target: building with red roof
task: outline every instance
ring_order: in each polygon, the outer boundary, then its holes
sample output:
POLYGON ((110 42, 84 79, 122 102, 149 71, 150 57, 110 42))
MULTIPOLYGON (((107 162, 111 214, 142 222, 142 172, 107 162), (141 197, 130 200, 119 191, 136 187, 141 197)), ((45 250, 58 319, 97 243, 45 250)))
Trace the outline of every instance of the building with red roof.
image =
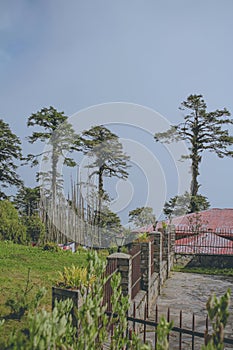
POLYGON ((178 230, 184 229, 188 229, 190 226, 196 222, 200 227, 200 229, 206 230, 214 232, 223 232, 225 231, 233 234, 233 209, 223 209, 213 208, 199 213, 195 213, 187 214, 183 216, 172 218, 171 223, 175 225, 178 230))
MULTIPOLYGON (((169 223, 175 226, 176 230, 176 236, 175 251, 176 253, 195 254, 225 254, 229 255, 233 254, 233 209, 227 208, 224 209, 215 208, 197 213, 192 213, 177 217, 172 218, 170 221, 166 221, 167 225, 169 223)), ((135 229, 132 233, 136 234, 146 232, 151 232, 155 230, 154 225, 148 225, 148 226, 135 229)), ((162 228, 162 221, 157 223, 156 230, 162 228)))
MULTIPOLYGON (((197 213, 192 213, 177 217, 171 219, 170 223, 176 226, 176 236, 175 251, 176 253, 197 254, 218 254, 220 255, 225 254, 229 255, 233 254, 233 209, 224 208, 226 209, 213 208, 208 210, 197 213)), ((158 223, 157 229, 162 226, 162 223, 158 223)))

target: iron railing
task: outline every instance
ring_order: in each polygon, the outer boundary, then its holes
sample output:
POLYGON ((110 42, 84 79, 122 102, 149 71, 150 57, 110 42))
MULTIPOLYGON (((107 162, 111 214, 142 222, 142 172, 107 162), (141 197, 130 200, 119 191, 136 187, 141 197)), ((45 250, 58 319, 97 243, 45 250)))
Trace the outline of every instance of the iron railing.
POLYGON ((181 254, 206 254, 213 255, 211 254, 218 255, 233 255, 233 234, 229 231, 223 231, 213 232, 209 230, 207 231, 200 230, 195 232, 191 230, 176 230, 175 252, 181 254))
POLYGON ((139 291, 140 291, 141 287, 141 248, 140 243, 133 245, 131 249, 130 248, 129 253, 132 257, 132 273, 131 284, 132 288, 131 293, 131 298, 134 299, 134 298, 139 291))
POLYGON ((114 260, 109 260, 107 266, 106 265, 105 277, 107 277, 107 281, 104 286, 104 293, 103 304, 107 304, 107 311, 111 311, 112 310, 111 303, 112 290, 111 283, 111 279, 114 273, 116 273, 118 270, 117 265, 117 261, 116 259, 114 260))
MULTIPOLYGON (((177 316, 176 314, 176 319, 170 332, 168 336, 169 346, 170 349, 185 350, 200 350, 202 345, 206 343, 210 333, 208 316, 203 316, 202 322, 203 326, 201 331, 196 329, 200 327, 196 320, 196 316, 194 313, 190 315, 190 327, 187 326, 187 320, 185 323, 185 329, 183 325, 184 324, 183 317, 184 312, 181 310, 177 316)), ((127 317, 128 323, 128 329, 126 334, 131 340, 133 332, 138 334, 143 342, 144 343, 150 342, 152 346, 152 349, 156 349, 157 341, 157 328, 159 321, 159 313, 157 304, 155 307, 155 314, 154 319, 147 319, 147 308, 145 305, 144 312, 144 318, 142 319, 136 317, 136 308, 134 303, 133 311, 133 315, 127 317), (140 328, 140 330, 136 329, 140 328)), ((228 336, 224 338, 224 349, 232 349, 233 339, 228 336)), ((169 323, 171 320, 171 309, 168 307, 165 318, 169 323)), ((107 312, 108 315, 111 316, 111 312, 107 312)))

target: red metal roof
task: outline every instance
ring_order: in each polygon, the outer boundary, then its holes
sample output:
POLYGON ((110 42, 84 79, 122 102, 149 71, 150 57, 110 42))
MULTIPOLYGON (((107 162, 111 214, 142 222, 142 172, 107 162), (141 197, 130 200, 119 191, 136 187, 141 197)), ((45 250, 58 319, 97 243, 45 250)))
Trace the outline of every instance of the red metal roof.
MULTIPOLYGON (((190 225, 190 221, 195 221, 195 216, 196 218, 198 214, 198 221, 201 222, 201 228, 206 229, 213 231, 218 232, 225 230, 233 233, 233 209, 228 208, 224 209, 213 208, 205 211, 203 211, 197 214, 195 213, 189 214, 182 216, 176 217, 172 219, 171 223, 175 225, 177 228, 182 229, 188 228, 190 225)), ((161 223, 158 223, 157 228, 161 227, 161 223)))

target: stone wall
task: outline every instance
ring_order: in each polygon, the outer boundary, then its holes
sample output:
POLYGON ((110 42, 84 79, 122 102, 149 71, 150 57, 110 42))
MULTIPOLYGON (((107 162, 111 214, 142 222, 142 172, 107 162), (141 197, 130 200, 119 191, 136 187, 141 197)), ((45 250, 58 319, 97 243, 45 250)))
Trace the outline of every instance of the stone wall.
POLYGON ((159 274, 155 272, 151 277, 150 292, 150 306, 149 311, 150 313, 151 306, 154 305, 155 305, 157 298, 160 293, 161 289, 161 285, 160 276, 159 274))
POLYGON ((163 260, 161 265, 160 276, 160 289, 161 291, 161 286, 163 285, 167 278, 168 278, 170 270, 169 272, 168 267, 168 261, 163 260))
POLYGON ((227 255, 210 255, 204 254, 206 255, 200 255, 196 254, 190 261, 187 265, 187 266, 192 267, 201 267, 224 268, 233 268, 233 256, 227 255))
POLYGON ((122 288, 124 295, 129 295, 129 297, 131 302, 130 311, 129 311, 132 316, 135 312, 136 317, 143 318, 146 304, 147 316, 149 315, 152 307, 155 303, 158 296, 160 294, 162 285, 169 276, 169 273, 173 265, 174 257, 175 231, 173 227, 169 225, 169 227, 159 232, 154 232, 150 233, 148 242, 142 242, 141 245, 141 289, 133 300, 131 297, 132 275, 132 261, 133 257, 129 254, 115 253, 109 256, 108 259, 117 259, 118 270, 122 276, 122 288), (152 269, 151 263, 154 265, 152 269), (151 255, 153 251, 153 257, 151 255), (153 244, 153 249, 151 249, 153 244))

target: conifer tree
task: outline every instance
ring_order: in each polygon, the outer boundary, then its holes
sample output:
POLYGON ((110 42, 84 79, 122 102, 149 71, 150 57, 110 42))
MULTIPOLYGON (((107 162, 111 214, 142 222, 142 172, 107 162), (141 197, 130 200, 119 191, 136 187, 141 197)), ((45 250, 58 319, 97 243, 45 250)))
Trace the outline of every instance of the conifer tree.
MULTIPOLYGON (((233 157, 233 151, 231 147, 233 144, 233 136, 230 135, 226 127, 231 124, 233 124, 233 120, 229 118, 231 113, 226 108, 208 112, 207 107, 202 95, 194 95, 189 96, 186 101, 182 102, 180 109, 186 112, 183 122, 173 126, 165 132, 155 134, 155 140, 168 143, 178 140, 182 140, 187 142, 188 148, 190 153, 187 157, 191 159, 191 163, 192 179, 190 191, 191 198, 195 199, 198 194, 198 190, 200 186, 198 181, 199 169, 203 152, 207 151, 215 153, 218 157, 222 158, 226 156, 233 157)), ((195 212, 197 210, 196 201, 191 199, 191 212, 195 212)))
POLYGON ((93 158, 93 162, 89 166, 89 168, 94 170, 90 173, 90 177, 97 175, 98 179, 98 218, 97 222, 99 227, 101 224, 101 212, 102 202, 108 198, 108 195, 104 189, 104 183, 103 181, 104 177, 115 177, 125 179, 129 176, 127 171, 128 167, 129 156, 124 153, 122 145, 119 140, 118 136, 102 125, 94 126, 88 130, 84 131, 82 135, 82 148, 84 153, 93 158))
POLYGON ((20 186, 22 183, 19 176, 16 171, 18 167, 17 162, 22 159, 21 146, 21 142, 19 138, 12 132, 8 124, 1 119, 0 120, 0 199, 7 197, 3 189, 12 186, 20 186))
POLYGON ((32 114, 28 119, 27 126, 41 127, 42 131, 34 131, 30 137, 29 135, 29 142, 34 144, 37 140, 43 142, 48 141, 48 146, 45 151, 37 155, 29 154, 28 156, 28 160, 32 161, 32 165, 37 165, 39 157, 42 156, 44 160, 48 160, 51 164, 51 171, 44 174, 38 173, 42 178, 50 184, 50 191, 53 199, 58 189, 61 182, 61 174, 57 172, 58 163, 60 158, 62 158, 65 165, 73 167, 77 164, 72 158, 66 156, 66 152, 72 152, 75 150, 79 150, 79 138, 72 126, 68 121, 68 117, 64 115, 64 112, 58 112, 54 107, 50 106, 49 108, 44 108, 37 112, 32 114))

